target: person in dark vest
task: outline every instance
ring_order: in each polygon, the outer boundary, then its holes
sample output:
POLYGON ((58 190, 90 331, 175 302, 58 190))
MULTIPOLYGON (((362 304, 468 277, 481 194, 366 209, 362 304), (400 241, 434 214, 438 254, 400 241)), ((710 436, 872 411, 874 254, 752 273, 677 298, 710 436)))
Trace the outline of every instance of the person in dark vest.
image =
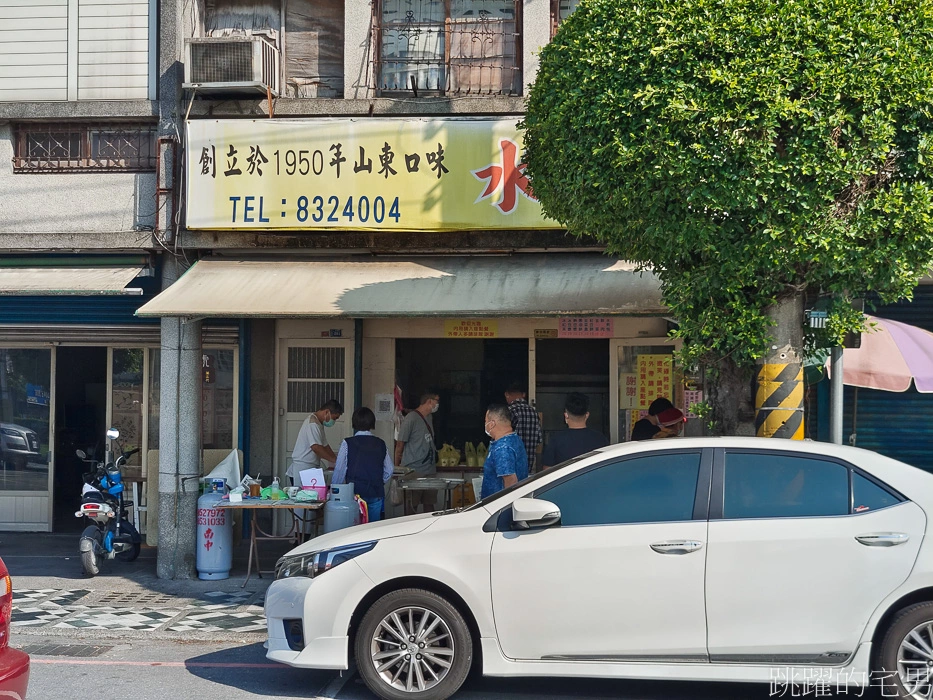
POLYGON ((351 422, 355 435, 344 440, 339 449, 332 480, 333 484, 354 483, 354 493, 360 496, 367 504, 370 523, 381 519, 385 494, 384 484, 392 477, 394 466, 385 442, 372 434, 375 424, 375 416, 372 410, 366 407, 360 407, 354 411, 351 422))

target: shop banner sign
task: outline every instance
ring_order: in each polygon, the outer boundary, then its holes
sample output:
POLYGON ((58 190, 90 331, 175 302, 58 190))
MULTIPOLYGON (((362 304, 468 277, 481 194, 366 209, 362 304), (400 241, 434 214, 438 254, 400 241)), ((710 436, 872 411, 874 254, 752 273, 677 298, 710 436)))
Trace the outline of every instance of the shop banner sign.
POLYGON ((310 229, 385 230, 541 229, 561 226, 543 217, 539 203, 533 198, 522 159, 522 141, 514 119, 388 119, 364 119, 328 119, 192 120, 187 122, 186 166, 187 170, 187 228, 195 229, 305 230, 310 229))
POLYGON ((638 379, 638 374, 622 372, 619 375, 619 410, 631 410, 639 408, 638 379))
POLYGON ((672 397, 672 354, 641 354, 637 358, 639 409, 648 409, 651 403, 658 397, 665 397, 669 399, 672 397))
POLYGON ((693 390, 685 390, 684 395, 685 413, 688 418, 695 418, 699 417, 693 410, 695 405, 703 403, 703 391, 701 390, 691 389, 693 390))
POLYGON ((614 329, 613 318, 609 317, 562 317, 559 321, 558 335, 562 338, 612 338, 614 329))
POLYGON ((444 337, 449 338, 498 338, 498 322, 494 320, 445 320, 444 325, 444 337))

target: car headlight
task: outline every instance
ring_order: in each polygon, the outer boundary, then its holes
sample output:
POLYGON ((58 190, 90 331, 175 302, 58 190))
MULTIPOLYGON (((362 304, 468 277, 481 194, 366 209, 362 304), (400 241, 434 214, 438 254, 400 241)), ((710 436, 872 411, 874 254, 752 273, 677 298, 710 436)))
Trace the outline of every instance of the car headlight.
POLYGON ((8 428, 0 428, 0 433, 12 437, 22 438, 23 436, 21 432, 17 430, 8 428))
POLYGON ((313 578, 347 561, 372 550, 376 545, 378 541, 369 541, 305 554, 283 557, 277 562, 275 572, 276 579, 288 578, 302 576, 313 578))

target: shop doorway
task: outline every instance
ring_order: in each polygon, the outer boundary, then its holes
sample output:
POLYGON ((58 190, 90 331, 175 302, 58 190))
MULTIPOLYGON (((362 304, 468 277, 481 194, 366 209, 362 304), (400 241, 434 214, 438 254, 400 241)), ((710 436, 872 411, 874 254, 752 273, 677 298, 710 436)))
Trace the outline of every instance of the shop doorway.
POLYGON ((448 442, 463 453, 464 443, 489 442, 484 432, 483 419, 486 407, 491 403, 503 403, 505 390, 511 382, 527 382, 528 372, 528 339, 396 339, 396 368, 397 384, 402 389, 405 408, 413 408, 417 406, 421 394, 430 389, 439 392, 441 406, 434 418, 435 437, 438 447, 448 442))
POLYGON ((57 353, 54 453, 53 500, 53 532, 69 532, 81 530, 85 524, 82 519, 74 517, 83 482, 82 475, 89 467, 74 454, 77 449, 82 449, 90 456, 102 457, 105 446, 107 395, 107 347, 58 347, 57 353))
POLYGON ((590 403, 588 427, 601 431, 609 440, 610 434, 610 347, 608 339, 540 339, 535 342, 536 370, 536 408, 543 417, 542 427, 546 446, 550 435, 567 427, 563 417, 564 402, 568 393, 579 392, 589 396, 590 403))

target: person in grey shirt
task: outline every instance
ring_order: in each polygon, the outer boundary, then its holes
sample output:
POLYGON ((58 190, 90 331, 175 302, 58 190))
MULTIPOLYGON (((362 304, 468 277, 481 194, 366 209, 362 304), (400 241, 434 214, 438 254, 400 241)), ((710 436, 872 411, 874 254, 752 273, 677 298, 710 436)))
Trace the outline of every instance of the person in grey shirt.
MULTIPOLYGON (((427 392, 420 397, 420 405, 403 419, 395 446, 395 465, 413 470, 417 477, 431 476, 437 473, 436 466, 436 448, 434 440, 432 414, 436 412, 439 406, 439 394, 432 392, 427 392)), ((419 504, 423 505, 423 512, 432 512, 436 504, 436 492, 428 490, 411 490, 410 495, 411 508, 416 512, 419 504)))

